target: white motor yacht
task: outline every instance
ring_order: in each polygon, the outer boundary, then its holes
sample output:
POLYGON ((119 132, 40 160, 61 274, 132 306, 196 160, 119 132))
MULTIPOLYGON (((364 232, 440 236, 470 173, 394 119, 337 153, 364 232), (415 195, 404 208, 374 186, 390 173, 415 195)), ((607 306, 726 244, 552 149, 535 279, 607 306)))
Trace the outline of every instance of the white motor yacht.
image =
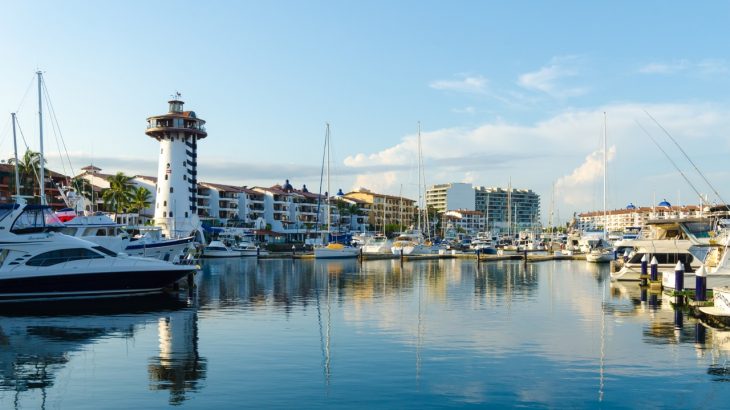
POLYGON ((392 245, 386 236, 382 234, 378 234, 369 238, 362 247, 362 252, 365 254, 383 254, 390 253, 392 245))
POLYGON ((414 229, 414 231, 402 233, 394 239, 391 249, 391 252, 396 255, 421 255, 434 253, 434 247, 424 241, 420 231, 414 229))
POLYGON ((228 247, 221 241, 215 240, 217 241, 211 241, 208 245, 204 247, 202 254, 202 258, 228 258, 241 257, 242 255, 241 251, 234 250, 228 247))
POLYGON ((118 224, 105 214, 100 213, 93 215, 66 216, 62 233, 96 243, 118 253, 123 252, 131 256, 138 256, 149 257, 167 261, 178 262, 192 245, 194 238, 193 236, 175 239, 168 239, 162 238, 160 229, 155 227, 144 228, 139 231, 143 234, 138 237, 131 237, 122 225, 118 224))
POLYGON ((95 243, 63 234, 59 232, 64 226, 48 206, 29 205, 20 198, 18 203, 0 205, 0 302, 18 302, 36 300, 56 300, 123 296, 156 293, 184 278, 195 273, 195 267, 179 265, 153 259, 133 257, 117 253, 95 243))
POLYGON ((359 255, 360 249, 355 247, 349 246, 342 244, 333 242, 323 246, 318 246, 314 248, 314 255, 315 259, 327 259, 350 258, 355 258, 359 255))

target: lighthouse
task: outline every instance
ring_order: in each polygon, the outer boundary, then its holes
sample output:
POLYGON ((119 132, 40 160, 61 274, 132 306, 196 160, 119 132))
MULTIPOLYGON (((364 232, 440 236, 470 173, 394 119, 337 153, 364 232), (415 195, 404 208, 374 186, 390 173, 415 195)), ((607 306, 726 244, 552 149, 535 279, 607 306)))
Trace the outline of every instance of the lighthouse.
POLYGON ((192 235, 200 229, 200 223, 197 213, 197 145, 199 140, 208 136, 204 126, 205 121, 197 117, 195 111, 183 111, 184 102, 180 99, 181 95, 177 92, 169 102, 169 113, 148 117, 146 134, 159 142, 159 154, 154 219, 155 225, 161 227, 163 234, 170 238, 192 235))

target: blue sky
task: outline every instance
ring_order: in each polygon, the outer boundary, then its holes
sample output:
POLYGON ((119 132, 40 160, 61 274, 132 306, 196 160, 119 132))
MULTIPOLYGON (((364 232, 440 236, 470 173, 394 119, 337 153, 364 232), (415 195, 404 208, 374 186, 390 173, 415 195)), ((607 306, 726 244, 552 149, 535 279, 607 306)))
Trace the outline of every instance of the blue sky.
MULTIPOLYGON (((152 175, 156 169, 156 142, 144 135, 145 117, 165 112, 168 96, 180 90, 187 107, 206 120, 209 137, 201 143, 199 172, 203 180, 241 185, 270 185, 290 178, 295 185, 318 186, 325 122, 332 124, 336 185, 346 190, 362 186, 393 194, 417 195, 415 137, 417 122, 421 121, 427 184, 460 181, 489 186, 506 185, 510 177, 514 186, 532 188, 543 196, 543 214, 547 214, 552 184, 556 182, 561 219, 574 211, 600 207, 600 141, 604 110, 608 118, 609 170, 609 206, 621 207, 630 202, 648 205, 654 198, 697 204, 694 193, 635 123, 642 123, 713 202, 718 200, 691 170, 690 166, 642 111, 647 110, 675 137, 723 195, 729 197, 725 160, 730 150, 726 134, 730 124, 728 39, 730 2, 628 2, 344 1, 194 2, 69 2, 15 2, 4 5, 0 21, 3 57, 0 66, 0 112, 11 113, 23 102, 18 117, 31 147, 38 149, 35 89, 24 98, 36 68, 42 69, 75 171, 92 161, 105 170, 152 175)), ((0 157, 11 157, 12 143, 6 120, 0 120, 0 157)), ((48 130, 46 143, 50 164, 61 171, 54 134, 48 130)))

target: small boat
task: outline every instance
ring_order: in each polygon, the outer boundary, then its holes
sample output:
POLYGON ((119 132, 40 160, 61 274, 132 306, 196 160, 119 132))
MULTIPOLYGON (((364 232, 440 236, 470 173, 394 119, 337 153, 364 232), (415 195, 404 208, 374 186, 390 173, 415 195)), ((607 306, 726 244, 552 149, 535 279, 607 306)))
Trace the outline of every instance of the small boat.
POLYGON ((369 238, 362 247, 363 254, 386 254, 391 252, 391 243, 385 235, 377 234, 369 238))
POLYGON ((586 254, 586 261, 593 263, 606 263, 610 262, 614 260, 614 255, 612 249, 594 249, 586 254))
POLYGON ((491 234, 487 233, 479 233, 474 240, 472 240, 470 247, 473 250, 481 254, 492 255, 497 254, 497 249, 493 246, 491 234))
POLYGON ((219 241, 211 241, 208 245, 204 247, 202 255, 203 258, 229 258, 240 257, 242 256, 241 252, 232 249, 226 246, 223 242, 219 241))
MULTIPOLYGON (((314 249, 314 259, 321 259, 355 258, 360 254, 360 249, 336 241, 330 242, 334 237, 344 237, 348 235, 333 234, 331 231, 331 197, 327 194, 325 205, 326 221, 327 229, 324 235, 329 243, 325 245, 316 246, 314 249)), ((327 175, 327 192, 331 192, 329 184, 330 178, 330 171, 329 167, 330 159, 330 128, 329 123, 326 124, 325 143, 326 173, 327 175)), ((325 173, 325 164, 324 162, 322 172, 325 173)), ((347 242, 351 243, 351 237, 347 242)), ((319 211, 316 213, 319 215, 319 211)))
POLYGON ((359 248, 357 248, 337 243, 330 243, 324 246, 314 247, 314 255, 315 259, 327 259, 350 258, 356 258, 359 254, 359 248))

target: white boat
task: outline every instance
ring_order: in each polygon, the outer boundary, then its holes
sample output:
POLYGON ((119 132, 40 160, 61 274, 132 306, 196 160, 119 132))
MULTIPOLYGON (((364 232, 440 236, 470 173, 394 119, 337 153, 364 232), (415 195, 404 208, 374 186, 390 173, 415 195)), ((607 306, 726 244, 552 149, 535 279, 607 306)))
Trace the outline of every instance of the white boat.
POLYGON ((357 248, 337 243, 329 243, 328 245, 316 247, 314 249, 314 255, 315 259, 327 259, 350 258, 356 258, 359 254, 360 250, 357 248))
POLYGON ((211 241, 208 245, 204 247, 202 254, 202 258, 228 258, 241 257, 242 255, 240 251, 236 251, 228 247, 222 242, 217 240, 215 241, 211 241))
POLYGON ((497 249, 493 245, 492 237, 491 233, 487 232, 481 232, 477 234, 476 238, 471 241, 470 249, 481 254, 497 254, 497 249))
MULTIPOLYGON (((335 243, 329 243, 314 247, 314 255, 315 259, 355 258, 359 255, 360 249, 347 244, 335 243)), ((327 181, 327 193, 331 192, 330 187, 330 130, 329 123, 326 124, 325 143, 326 167, 327 181)), ((329 238, 331 226, 331 215, 330 196, 327 194, 325 209, 327 221, 327 229, 324 234, 327 238, 325 242, 329 242, 329 238)), ((325 165, 323 162, 323 168, 325 165)))
POLYGON ((434 253, 434 247, 423 239, 423 235, 417 230, 412 230, 412 231, 401 234, 392 241, 391 253, 395 255, 422 255, 434 253))
POLYGON ((365 254, 379 254, 390 253, 392 245, 386 236, 381 234, 377 234, 369 238, 362 247, 362 252, 365 254))
POLYGON ((586 254, 586 261, 594 263, 606 263, 611 262, 614 258, 613 251, 610 249, 595 249, 586 254))
POLYGON ((269 254, 267 250, 262 249, 257 245, 254 242, 251 235, 242 234, 241 236, 232 230, 238 228, 227 228, 224 232, 220 233, 218 237, 224 245, 233 251, 239 252, 239 256, 248 257, 264 256, 269 254))
POLYGON ((149 257, 178 263, 192 245, 194 238, 193 236, 175 239, 162 239, 160 228, 154 227, 141 230, 141 235, 137 237, 131 237, 122 225, 118 224, 107 215, 100 213, 94 215, 78 215, 65 221, 62 233, 96 243, 117 253, 125 253, 131 256, 149 257))
MULTIPOLYGON (((706 278, 706 289, 712 289, 726 287, 730 286, 730 249, 725 245, 719 245, 711 248, 706 254, 702 267, 706 278)), ((662 286, 669 289, 676 289, 676 267, 673 269, 660 270, 662 286)), ((695 289, 696 285, 696 276, 695 274, 698 269, 690 269, 684 271, 683 280, 683 289, 695 289)), ((695 247, 691 247, 690 250, 694 255, 703 253, 695 247)))
POLYGON ((56 300, 112 297, 158 293, 185 277, 195 273, 195 267, 180 265, 148 258, 133 257, 116 253, 102 246, 85 240, 59 233, 63 226, 48 206, 27 205, 20 198, 18 204, 0 204, 0 302, 19 302, 35 300, 56 300))
POLYGON ((730 286, 725 286, 723 287, 719 287, 713 288, 713 306, 709 307, 700 307, 699 309, 702 313, 719 318, 724 321, 730 320, 730 286))
POLYGON ((640 241, 640 244, 635 243, 636 247, 635 250, 619 271, 611 273, 611 279, 621 281, 639 281, 641 273, 641 260, 645 255, 649 261, 656 257, 658 264, 658 269, 660 272, 669 270, 673 272, 674 268, 678 262, 682 262, 690 273, 699 268, 701 262, 690 253, 689 249, 691 244, 685 241, 657 240, 650 241, 640 241))

